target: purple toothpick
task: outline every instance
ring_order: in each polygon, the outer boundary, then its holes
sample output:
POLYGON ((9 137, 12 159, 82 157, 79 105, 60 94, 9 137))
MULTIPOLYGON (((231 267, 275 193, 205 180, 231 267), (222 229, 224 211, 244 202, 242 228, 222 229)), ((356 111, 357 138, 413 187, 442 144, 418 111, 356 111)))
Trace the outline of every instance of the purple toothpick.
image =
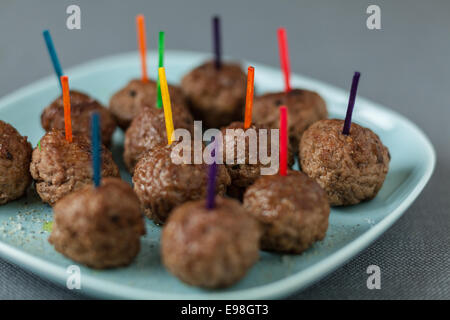
POLYGON ((213 19, 213 39, 215 58, 215 65, 216 69, 220 69, 221 67, 221 40, 220 21, 220 17, 218 16, 214 16, 213 19))
POLYGON ((345 135, 349 135, 350 131, 351 122, 355 101, 358 85, 360 76, 360 72, 355 72, 353 77, 350 95, 348 105, 347 111, 345 119, 343 131, 342 133, 345 135))
POLYGON ((213 209, 215 205, 215 188, 217 172, 216 153, 217 143, 213 142, 215 145, 214 149, 212 153, 213 158, 214 156, 213 163, 209 165, 208 176, 207 197, 207 201, 206 205, 207 209, 213 209))

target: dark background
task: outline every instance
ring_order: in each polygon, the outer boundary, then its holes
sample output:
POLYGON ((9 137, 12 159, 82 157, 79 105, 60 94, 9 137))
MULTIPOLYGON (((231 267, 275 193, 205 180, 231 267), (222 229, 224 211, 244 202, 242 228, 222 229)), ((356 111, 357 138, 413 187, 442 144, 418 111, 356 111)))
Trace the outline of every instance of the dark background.
MULTIPOLYGON (((42 1, 0 0, 0 97, 53 72, 41 34, 43 29, 50 29, 63 66, 67 68, 91 59, 136 49, 135 15, 143 12, 146 16, 149 49, 156 49, 156 31, 166 30, 166 49, 210 51, 211 41, 210 19, 213 14, 220 14, 222 18, 224 49, 226 55, 276 66, 279 65, 276 37, 276 28, 283 25, 288 29, 292 71, 300 73, 348 90, 353 70, 360 70, 363 78, 358 94, 380 103, 404 115, 419 125, 430 138, 437 152, 437 166, 432 179, 418 199, 395 225, 370 247, 346 265, 313 286, 296 294, 291 298, 303 299, 450 299, 450 293, 450 187, 450 125, 450 62, 450 1, 427 1, 407 0, 401 1, 325 0, 305 1, 233 0, 213 1, 209 0, 109 1, 42 1), (81 7, 82 30, 66 30, 66 6, 77 3, 81 7), (371 3, 381 6, 382 30, 367 30, 366 25, 366 9, 371 3), (373 263, 381 267, 382 290, 368 290, 366 286, 366 268, 373 263)), ((0 259, 0 299, 67 299, 84 297, 54 285, 0 259)))

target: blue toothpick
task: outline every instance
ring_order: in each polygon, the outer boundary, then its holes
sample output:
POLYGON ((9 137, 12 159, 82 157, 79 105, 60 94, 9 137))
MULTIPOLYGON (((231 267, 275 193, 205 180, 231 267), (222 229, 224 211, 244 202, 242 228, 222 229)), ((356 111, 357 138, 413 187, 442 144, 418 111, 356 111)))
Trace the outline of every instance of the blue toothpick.
POLYGON ((56 75, 58 79, 58 82, 61 87, 60 77, 63 76, 63 71, 58 58, 52 39, 49 31, 48 30, 44 30, 43 32, 43 36, 50 56, 56 75))
POLYGON ((91 125, 91 138, 92 150, 93 172, 93 178, 95 187, 99 187, 101 182, 101 147, 100 120, 98 112, 92 114, 91 125))

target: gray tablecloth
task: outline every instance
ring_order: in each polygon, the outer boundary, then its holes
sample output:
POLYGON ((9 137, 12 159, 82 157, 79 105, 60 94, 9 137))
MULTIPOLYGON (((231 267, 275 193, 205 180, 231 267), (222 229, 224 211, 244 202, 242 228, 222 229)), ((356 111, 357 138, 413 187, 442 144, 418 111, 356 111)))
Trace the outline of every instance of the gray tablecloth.
MULTIPOLYGON (((2 0, 0 4, 0 97, 51 73, 48 57, 43 45, 41 30, 48 28, 52 31, 63 65, 69 67, 93 58, 133 50, 136 46, 134 19, 135 13, 145 13, 150 32, 149 47, 156 48, 155 33, 161 29, 166 31, 166 49, 210 51, 210 16, 217 13, 223 17, 224 54, 278 66, 276 27, 287 26, 293 71, 348 89, 352 72, 359 69, 364 77, 358 93, 402 113, 420 126, 430 138, 437 152, 438 160, 434 176, 422 194, 395 225, 370 247, 346 265, 311 287, 291 297, 295 299, 450 299, 450 218, 449 214, 450 196, 450 127, 447 122, 450 118, 450 39, 450 1, 363 1, 357 0, 335 1, 198 1, 69 1, 32 1, 2 0), (82 11, 82 30, 70 31, 65 28, 66 8, 71 3, 79 4, 82 11), (381 7, 382 30, 371 31, 366 28, 366 9, 370 3, 381 7), (366 286, 366 268, 372 264, 378 265, 382 272, 382 290, 368 290, 366 286)), ((0 299, 76 299, 85 297, 55 285, 0 259, 0 299)))

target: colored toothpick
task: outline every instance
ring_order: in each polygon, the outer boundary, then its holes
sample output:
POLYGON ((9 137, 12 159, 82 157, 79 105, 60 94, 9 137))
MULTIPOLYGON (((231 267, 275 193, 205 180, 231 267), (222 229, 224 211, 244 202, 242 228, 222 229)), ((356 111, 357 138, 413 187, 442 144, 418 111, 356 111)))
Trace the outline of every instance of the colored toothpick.
POLYGON ((278 39, 280 59, 281 67, 283 72, 285 83, 285 92, 287 93, 291 90, 290 81, 290 72, 291 74, 290 66, 287 35, 285 28, 279 28, 278 31, 278 39))
POLYGON ((220 69, 222 64, 221 57, 221 36, 220 17, 218 16, 214 16, 213 19, 213 41, 214 49, 215 61, 215 65, 216 69, 220 69))
MULTIPOLYGON (((159 31, 159 43, 158 47, 159 55, 159 67, 163 67, 164 65, 164 49, 165 45, 164 44, 165 40, 165 35, 163 31, 159 31)), ((161 93, 160 80, 158 75, 157 84, 157 102, 156 106, 160 109, 163 106, 161 93)))
POLYGON ((67 76, 61 76, 60 81, 61 81, 63 96, 64 113, 65 129, 65 135, 66 139, 70 144, 72 141, 72 131, 71 116, 70 95, 69 87, 68 78, 67 76))
POLYGON ((173 124, 171 105, 165 71, 164 67, 160 67, 158 70, 161 88, 161 93, 163 102, 164 112, 166 127, 166 131, 169 145, 172 144, 172 137, 174 129, 173 124))
POLYGON ((92 156, 93 174, 93 178, 95 187, 99 187, 101 182, 101 140, 100 123, 100 119, 99 114, 96 112, 92 114, 91 123, 91 138, 92 156))
POLYGON ((245 110, 244 129, 248 129, 250 127, 252 120, 252 109, 253 105, 254 87, 254 67, 250 66, 248 67, 247 84, 246 101, 245 110))
POLYGON ((212 155, 214 158, 212 164, 209 165, 208 175, 207 196, 207 209, 213 209, 215 206, 215 189, 217 172, 216 153, 217 144, 214 140, 214 145, 215 145, 213 153, 212 151, 212 155))
POLYGON ((60 80, 61 76, 63 76, 63 71, 58 58, 52 39, 49 30, 44 30, 43 32, 43 36, 50 56, 54 70, 58 79, 58 82, 62 88, 62 86, 60 80))
POLYGON ((281 176, 286 176, 287 174, 287 156, 288 150, 287 152, 288 142, 288 133, 287 120, 288 122, 287 115, 287 110, 286 106, 281 106, 280 109, 280 147, 279 145, 280 151, 280 167, 279 172, 281 176))
POLYGON ((353 78, 350 93, 349 101, 344 124, 343 131, 342 133, 345 135, 349 135, 350 131, 352 115, 354 107, 356 96, 359 80, 360 76, 360 72, 355 72, 353 78))
POLYGON ((138 44, 140 55, 141 61, 142 77, 142 81, 144 82, 148 82, 147 70, 146 55, 146 41, 145 24, 145 20, 144 15, 140 14, 136 16, 137 32, 138 40, 138 44))

